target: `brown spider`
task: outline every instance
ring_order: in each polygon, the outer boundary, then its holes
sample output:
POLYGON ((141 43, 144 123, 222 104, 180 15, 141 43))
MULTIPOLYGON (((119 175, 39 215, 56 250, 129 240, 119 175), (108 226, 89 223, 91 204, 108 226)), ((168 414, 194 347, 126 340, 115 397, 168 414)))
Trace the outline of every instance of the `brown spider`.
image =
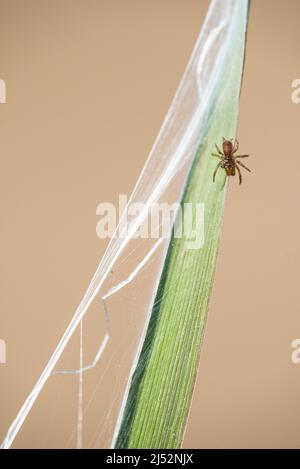
POLYGON ((237 139, 233 139, 227 140, 223 137, 223 145, 222 143, 223 153, 220 149, 217 144, 215 144, 218 154, 213 153, 211 154, 221 160, 216 167, 213 176, 213 182, 215 182, 215 179, 218 169, 221 168, 225 169, 227 176, 234 176, 237 169, 239 176, 239 184, 243 183, 242 182, 242 175, 239 166, 244 167, 247 171, 251 172, 251 170, 242 163, 236 159, 241 158, 245 158, 250 156, 248 155, 235 155, 236 151, 238 150, 239 146, 237 139))

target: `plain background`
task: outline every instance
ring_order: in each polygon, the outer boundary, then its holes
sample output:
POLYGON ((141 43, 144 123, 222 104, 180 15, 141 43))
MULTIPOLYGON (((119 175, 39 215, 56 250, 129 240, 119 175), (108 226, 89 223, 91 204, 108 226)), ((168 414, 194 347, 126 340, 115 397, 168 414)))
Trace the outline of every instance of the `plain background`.
MULTIPOLYGON (((198 34, 208 6, 205 0, 0 0, 0 76, 7 84, 7 104, 0 105, 1 197, 0 337, 7 342, 7 365, 0 365, 0 438, 4 434, 56 345, 87 285, 106 245, 96 237, 96 205, 102 201, 116 202, 119 193, 129 194, 140 172, 176 89, 198 34)), ((291 341, 300 336, 299 280, 300 251, 299 246, 299 130, 300 106, 291 102, 291 81, 300 77, 299 30, 300 1, 296 0, 253 0, 250 15, 244 82, 242 88, 238 136, 242 153, 251 153, 248 163, 253 172, 244 176, 244 183, 240 188, 235 180, 230 181, 223 231, 199 372, 183 446, 197 448, 264 447, 281 448, 300 447, 300 366, 291 362, 291 341)), ((41 417, 16 443, 15 447, 60 446, 60 426, 56 428, 55 437, 46 431, 41 417)), ((51 409, 52 403, 44 403, 45 408, 51 409)))

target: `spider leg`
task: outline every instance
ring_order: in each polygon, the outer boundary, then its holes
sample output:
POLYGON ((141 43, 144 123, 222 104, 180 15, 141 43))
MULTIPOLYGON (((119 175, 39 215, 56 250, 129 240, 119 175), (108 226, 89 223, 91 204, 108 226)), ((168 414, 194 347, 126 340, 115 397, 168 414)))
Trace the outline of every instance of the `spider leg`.
POLYGON ((251 155, 236 155, 235 158, 243 158, 248 157, 251 155))
POLYGON ((215 178, 218 170, 220 167, 222 163, 222 162, 223 161, 219 162, 214 171, 213 176, 213 182, 215 182, 215 178))
POLYGON ((236 153, 236 151, 237 151, 239 147, 239 143, 237 139, 234 139, 233 149, 232 154, 236 153))
POLYGON ((218 154, 212 153, 211 155, 220 159, 224 159, 222 158, 224 157, 218 154))
POLYGON ((236 164, 235 166, 238 172, 239 176, 239 184, 243 183, 242 182, 242 175, 240 169, 236 164))
POLYGON ((217 144, 215 144, 215 146, 217 150, 218 153, 223 156, 223 154, 217 144))
POLYGON ((248 171, 251 172, 251 170, 246 166, 242 163, 238 161, 236 161, 236 163, 244 168, 248 171))

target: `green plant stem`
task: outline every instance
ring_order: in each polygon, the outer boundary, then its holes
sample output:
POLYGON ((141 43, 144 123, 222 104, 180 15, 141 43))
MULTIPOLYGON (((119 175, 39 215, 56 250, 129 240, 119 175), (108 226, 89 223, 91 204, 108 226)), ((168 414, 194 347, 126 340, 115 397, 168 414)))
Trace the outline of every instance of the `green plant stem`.
POLYGON ((243 67, 247 15, 242 16, 236 31, 232 47, 224 65, 224 79, 221 80, 217 98, 214 102, 204 130, 204 137, 198 150, 186 184, 182 204, 189 202, 193 204, 204 203, 205 213, 204 246, 200 249, 187 249, 186 238, 172 238, 168 251, 144 342, 136 369, 133 375, 121 426, 116 442, 115 448, 178 448, 181 444, 195 381, 212 287, 221 230, 225 199, 227 188, 227 179, 223 170, 219 170, 215 184, 212 180, 212 175, 218 159, 211 157, 215 143, 221 144, 223 137, 234 137, 236 133, 240 90, 243 67))

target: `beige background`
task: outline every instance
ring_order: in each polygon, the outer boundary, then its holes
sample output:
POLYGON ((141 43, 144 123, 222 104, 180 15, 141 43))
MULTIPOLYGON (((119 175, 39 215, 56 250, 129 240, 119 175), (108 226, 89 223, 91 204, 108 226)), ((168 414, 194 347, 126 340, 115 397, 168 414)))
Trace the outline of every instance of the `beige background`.
MULTIPOLYGON (((7 342, 7 365, 1 365, 0 435, 1 439, 53 350, 82 295, 107 244, 95 236, 96 205, 102 201, 116 202, 119 192, 129 194, 139 174, 173 96, 201 26, 208 4, 205 0, 0 0, 0 77, 7 83, 7 104, 0 105, 1 191, 1 255, 0 336, 7 342)), ((291 81, 300 76, 299 40, 299 0, 253 0, 250 17, 246 63, 238 132, 242 152, 250 153, 249 165, 253 171, 239 188, 236 180, 230 181, 222 240, 197 384, 184 441, 184 447, 218 448, 223 447, 300 447, 299 425, 300 405, 300 367, 291 362, 291 341, 300 336, 299 283, 299 178, 300 162, 298 146, 300 106, 291 103, 291 81)), ((45 427, 43 417, 52 412, 53 402, 42 399, 40 404, 41 416, 28 423, 14 447, 63 447, 65 427, 76 407, 67 388, 55 396, 58 406, 64 391, 73 407, 60 423, 53 417, 52 427, 45 427)), ((99 337, 94 336, 91 346, 96 347, 99 337)))

